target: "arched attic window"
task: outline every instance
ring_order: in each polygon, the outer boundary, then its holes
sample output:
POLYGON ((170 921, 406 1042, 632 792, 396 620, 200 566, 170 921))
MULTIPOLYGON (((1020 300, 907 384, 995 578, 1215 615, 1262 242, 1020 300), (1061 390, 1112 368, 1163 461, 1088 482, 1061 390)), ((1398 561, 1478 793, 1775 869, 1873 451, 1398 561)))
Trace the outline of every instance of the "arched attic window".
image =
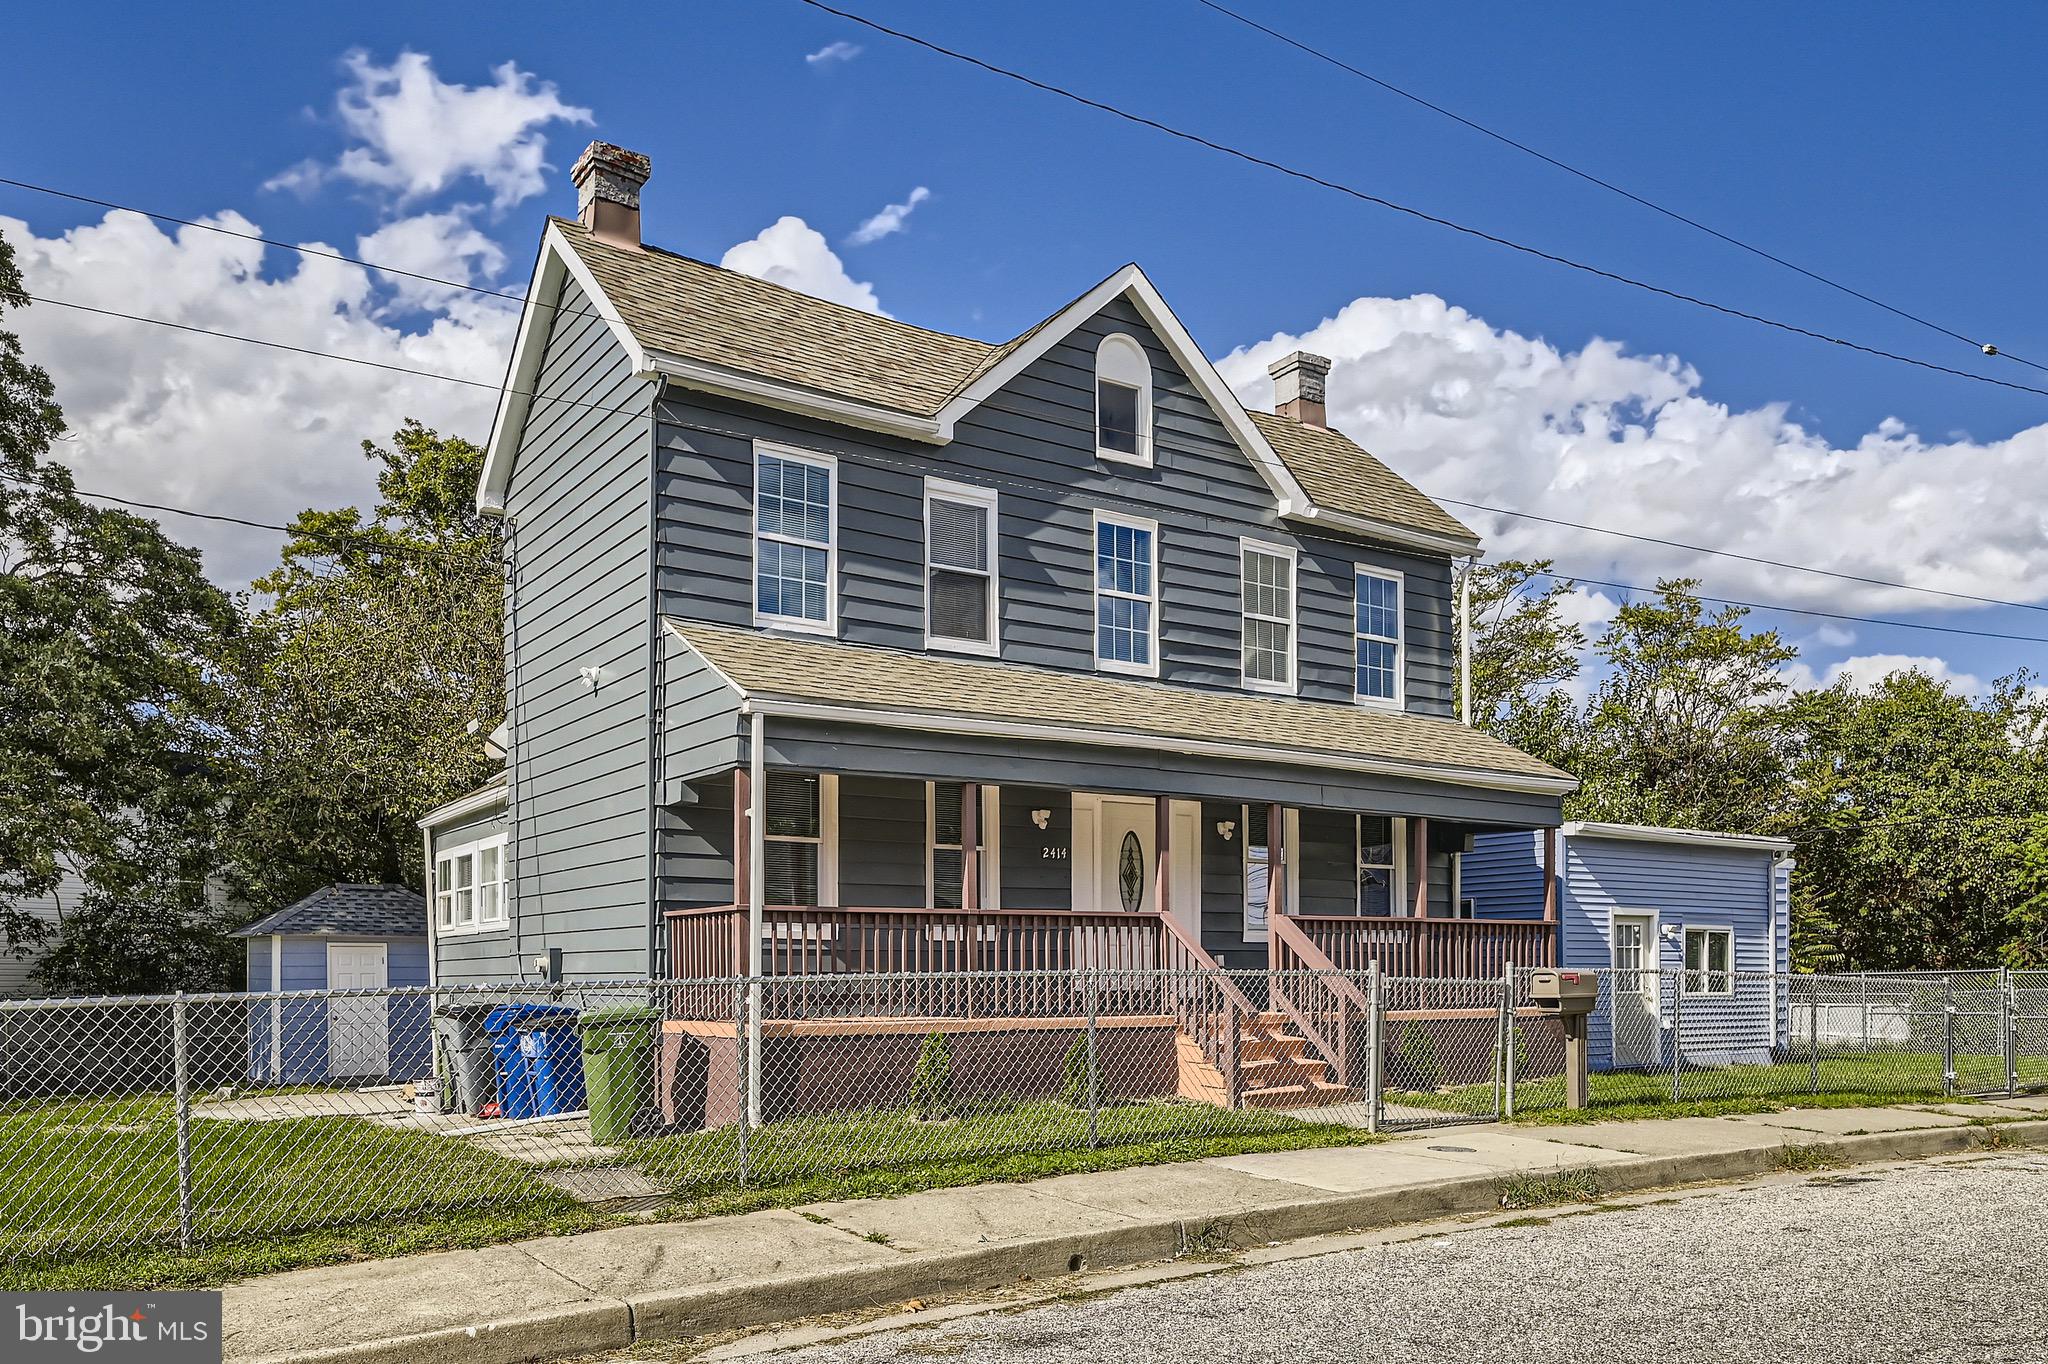
POLYGON ((1130 336, 1118 333, 1106 336, 1098 346, 1096 361, 1096 403, 1097 453, 1101 459, 1149 466, 1152 462, 1152 383, 1150 363, 1142 347, 1130 336))

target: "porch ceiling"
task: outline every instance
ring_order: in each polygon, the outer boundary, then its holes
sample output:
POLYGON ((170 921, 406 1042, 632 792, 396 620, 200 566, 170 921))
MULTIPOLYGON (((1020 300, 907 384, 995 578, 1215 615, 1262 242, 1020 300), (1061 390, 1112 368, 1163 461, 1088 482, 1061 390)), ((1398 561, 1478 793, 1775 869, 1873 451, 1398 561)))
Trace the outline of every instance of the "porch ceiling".
POLYGON ((1343 767, 1459 784, 1562 794, 1578 784, 1570 775, 1496 739, 1448 720, 1371 708, 1183 688, 1148 682, 779 636, 670 618, 666 627, 726 680, 739 696, 770 714, 814 715, 835 710, 854 720, 907 728, 955 729, 1119 747, 1210 751, 1257 760, 1343 767))

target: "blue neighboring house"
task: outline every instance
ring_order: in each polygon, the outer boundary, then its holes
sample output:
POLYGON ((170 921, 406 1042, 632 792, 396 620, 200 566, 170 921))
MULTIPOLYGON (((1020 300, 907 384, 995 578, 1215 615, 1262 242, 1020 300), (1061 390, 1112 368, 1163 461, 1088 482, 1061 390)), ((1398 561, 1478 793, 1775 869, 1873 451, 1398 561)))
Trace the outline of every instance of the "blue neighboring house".
MULTIPOLYGON (((1687 1065, 1767 1063, 1785 1035, 1787 1005, 1771 974, 1789 971, 1789 885, 1793 862, 1790 842, 1780 838, 1574 821, 1562 826, 1558 861, 1559 963, 1567 967, 1610 968, 1618 973, 1589 1036, 1594 1067, 1604 1069, 1663 1068, 1674 1025, 1681 1034, 1687 1065), (1632 1011, 1638 1026, 1613 1025, 1632 1011)), ((1519 919, 1541 911, 1545 890, 1541 833, 1478 834, 1458 867, 1461 917, 1519 919)))
MULTIPOLYGON (((323 888, 235 933, 246 941, 248 990, 258 993, 375 990, 430 984, 426 903, 419 893, 397 885, 336 884, 323 888)), ((432 1073, 431 1000, 422 994, 277 998, 250 1006, 248 1078, 260 1083, 293 1084, 341 1080, 415 1080, 432 1073)))

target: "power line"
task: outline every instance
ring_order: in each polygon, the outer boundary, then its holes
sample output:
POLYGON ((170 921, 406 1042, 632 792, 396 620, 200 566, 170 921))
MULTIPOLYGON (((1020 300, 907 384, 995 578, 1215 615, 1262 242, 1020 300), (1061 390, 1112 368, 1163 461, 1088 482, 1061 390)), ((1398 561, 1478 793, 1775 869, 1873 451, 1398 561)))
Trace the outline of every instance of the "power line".
POLYGON ((2048 613, 2048 605, 1988 597, 1832 570, 1729 550, 1717 549, 1664 538, 1503 508, 1466 500, 1431 494, 1433 500, 1499 515, 1668 547, 1694 553, 1732 559, 1764 566, 1807 573, 1872 586, 1922 593, 1985 605, 2048 613))
MULTIPOLYGON (((563 396, 549 395, 412 367, 340 355, 308 348, 114 310, 69 303, 44 296, 32 296, 35 300, 97 314, 313 357, 335 360, 522 397, 537 402, 554 402, 611 415, 640 415, 639 409, 597 403, 563 396)), ((1703 595, 1702 600, 1749 609, 1765 610, 1887 627, 2018 642, 2048 644, 2048 638, 1911 622, 1703 595)), ((1569 574, 1545 573, 1538 576, 1582 582, 1623 591, 1642 593, 1655 589, 1569 574)), ((671 422, 679 428, 750 441, 754 435, 740 430, 685 422, 671 422)), ((1060 490, 1049 485, 1002 475, 991 475, 992 480, 1039 491, 1060 490)), ((237 520, 220 514, 194 512, 183 508, 159 506, 157 510, 221 520, 237 520)), ((1786 567, 1859 581, 1872 581, 1809 566, 1787 564, 1786 567)), ((1682 548, 1692 548, 1678 543, 1616 531, 1605 532, 1682 548)), ((871 456, 873 462, 912 467, 906 463, 883 456, 871 456)), ((291 533, 291 528, 251 522, 257 528, 291 533)), ((2024 606, 2024 603, 2005 603, 1994 599, 1970 598, 1987 604, 2024 606)), ((1908 584, 1882 584, 1951 595, 1938 589, 1921 589, 1908 584)), ((1575 523, 1558 521, 1554 524, 1599 531, 1606 528, 1580 527, 1575 523)), ((1502 511, 1506 515, 1528 515, 1535 520, 1550 521, 1542 516, 1502 511)), ((1729 557, 1750 558, 1728 550, 1729 557)), ((1702 549, 1706 554, 1722 552, 1702 549)))
POLYGON ((1214 0, 1194 0, 1198 4, 1472 130, 1650 210, 1875 307, 1972 347, 1987 355, 1995 354, 2040 371, 2048 367, 2015 355, 1925 317, 1889 303, 1656 202, 1467 117, 1214 0))
POLYGON ((1535 258, 1716 313, 1909 366, 2013 390, 2048 396, 2048 389, 2008 381, 1893 352, 1689 294, 1498 235, 1239 148, 1025 74, 817 0, 797 0, 802 4, 965 64, 1264 169, 1535 258))

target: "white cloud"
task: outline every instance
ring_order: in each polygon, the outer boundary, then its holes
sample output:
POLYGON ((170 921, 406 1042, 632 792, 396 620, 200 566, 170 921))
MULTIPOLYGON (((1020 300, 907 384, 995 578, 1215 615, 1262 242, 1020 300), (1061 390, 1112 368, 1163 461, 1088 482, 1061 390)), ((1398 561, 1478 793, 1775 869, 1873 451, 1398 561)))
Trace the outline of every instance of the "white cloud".
POLYGON ((1946 660, 1934 656, 1891 654, 1873 654, 1855 656, 1837 661, 1818 674, 1805 662, 1796 663, 1782 673, 1786 686, 1797 691, 1832 686, 1846 678, 1853 690, 1869 690, 1894 673, 1917 670, 1967 696, 1976 697, 1988 692, 1988 685, 1976 675, 1955 671, 1946 660))
POLYGON ((806 63, 814 68, 826 68, 852 61, 864 50, 861 46, 844 40, 837 40, 816 51, 807 54, 804 59, 806 63))
MULTIPOLYGON (((47 306, 32 306, 8 316, 31 359, 50 371, 72 432, 52 453, 74 467, 81 488, 283 523, 307 506, 367 505, 374 496, 374 471, 358 450, 363 437, 385 439, 406 415, 481 442, 493 415, 494 392, 47 306)), ((263 246, 191 227, 168 235, 140 215, 113 212, 100 221, 44 239, 19 220, 0 218, 31 292, 310 349, 495 383, 502 374, 517 311, 471 293, 402 329, 382 316, 384 295, 368 270, 312 256, 295 256, 287 273, 265 276, 263 246)), ((237 587, 274 565, 278 536, 166 514, 161 520, 175 538, 202 548, 210 575, 237 587)), ((495 257, 449 224, 400 221, 366 239, 435 270, 493 267, 495 257), (439 242, 454 261, 422 245, 439 242)), ((239 214, 223 213, 206 220, 242 233, 261 229, 239 214)))
POLYGON ((824 237, 799 217, 785 215, 753 238, 729 248, 720 262, 723 266, 812 295, 886 316, 879 304, 872 285, 852 279, 824 237))
MULTIPOLYGON (((1432 295, 1360 299, 1300 334, 1282 334, 1232 352, 1219 363, 1225 376, 1253 405, 1271 405, 1265 364, 1297 348, 1332 356, 1331 420, 1430 493, 1842 571, 1986 596, 2039 600, 2048 597, 2048 424, 1992 441, 1927 440, 1892 419, 1843 449, 1789 417, 1785 403, 1740 412, 1704 397, 1699 374, 1674 357, 1631 355, 1615 342, 1596 339, 1574 353, 1494 327, 1432 295)), ((1942 610, 1959 604, 1919 594, 1794 573, 1454 508, 1485 531, 1493 557, 1556 557, 1561 569, 1649 584, 1659 574, 1696 572, 1719 594, 1857 610, 1942 610)))
POLYGON ((926 186, 916 186, 903 202, 890 204, 861 223, 847 239, 847 244, 853 246, 867 245, 905 229, 909 216, 915 208, 931 196, 926 186))
POLYGON ((590 124, 591 111, 565 103, 553 82, 541 81, 509 61, 493 69, 491 84, 471 86, 441 81, 425 53, 403 52, 389 65, 381 65, 359 50, 344 57, 344 67, 353 81, 336 98, 339 122, 358 144, 347 149, 333 165, 305 161, 273 178, 265 187, 309 190, 330 179, 342 179, 388 191, 403 204, 436 194, 466 176, 474 176, 492 191, 494 209, 505 209, 545 188, 545 128, 552 123, 590 124))
POLYGON ((455 285, 471 285, 496 275, 507 263, 504 249, 472 225, 473 206, 459 205, 448 211, 397 219, 358 239, 356 255, 361 259, 392 267, 392 271, 378 271, 379 278, 392 287, 400 305, 420 308, 444 306, 474 294, 455 285), (454 283, 441 284, 412 276, 426 276, 454 283))

